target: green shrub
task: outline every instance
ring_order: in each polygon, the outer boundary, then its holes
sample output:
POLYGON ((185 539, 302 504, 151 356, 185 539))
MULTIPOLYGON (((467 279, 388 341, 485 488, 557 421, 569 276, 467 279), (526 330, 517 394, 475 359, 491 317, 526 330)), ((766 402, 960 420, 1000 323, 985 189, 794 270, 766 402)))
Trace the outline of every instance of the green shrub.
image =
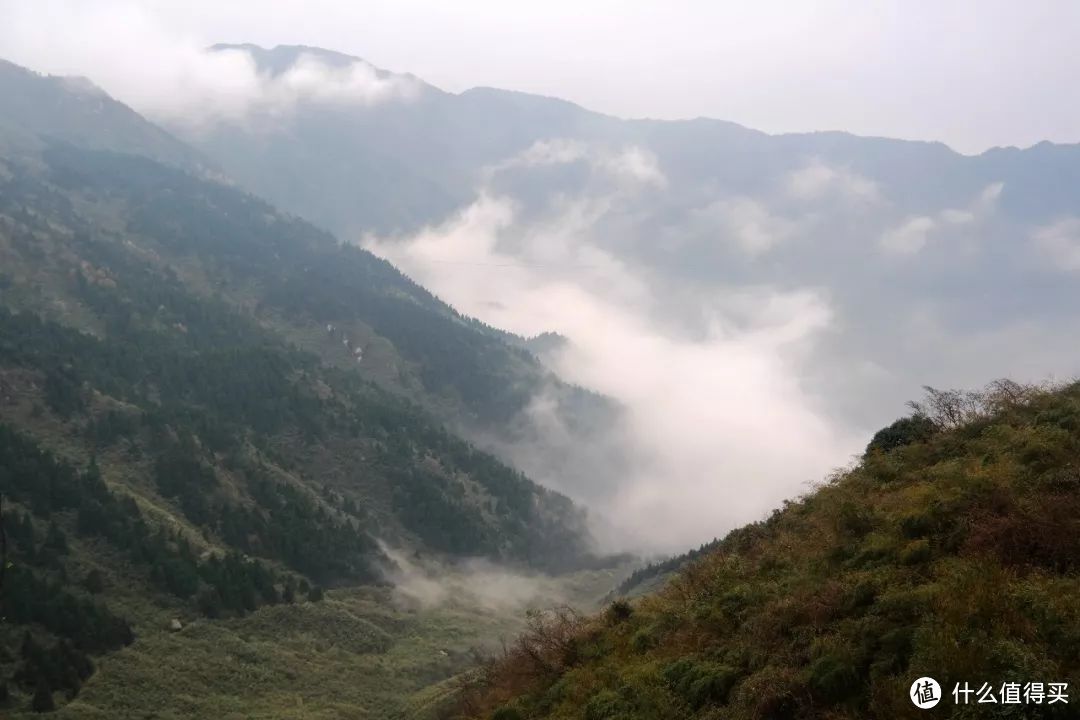
POLYGON ((837 655, 826 655, 817 659, 811 666, 809 672, 809 684, 816 694, 826 701, 832 703, 841 701, 859 689, 859 673, 849 657, 837 655))
POLYGON ((630 645, 633 650, 638 653, 644 653, 656 646, 657 639, 651 627, 638 630, 632 637, 630 641, 630 645))
POLYGON ((707 662, 698 662, 684 658, 668 666, 663 672, 663 676, 673 691, 682 698, 695 710, 699 709, 708 704, 725 704, 729 694, 739 677, 739 672, 735 668, 717 663, 707 662))
POLYGON ((866 449, 867 454, 876 451, 887 452, 896 448, 928 440, 936 431, 936 427, 933 421, 924 415, 917 414, 899 419, 876 433, 871 440, 866 449))
POLYGON ((510 706, 504 706, 494 711, 491 716, 491 720, 524 720, 524 716, 522 714, 516 707, 510 706))
POLYGON ((628 620, 633 614, 633 607, 629 601, 620 598, 613 601, 608 607, 605 613, 605 617, 609 625, 615 625, 620 624, 628 620))
POLYGON ((629 720, 631 710, 623 698, 613 691, 609 690, 603 690, 592 697, 584 707, 584 720, 629 720))
POLYGON ((908 565, 922 564, 930 560, 932 556, 932 551, 929 541, 925 539, 921 539, 913 542, 904 547, 900 554, 900 559, 903 564, 908 565))

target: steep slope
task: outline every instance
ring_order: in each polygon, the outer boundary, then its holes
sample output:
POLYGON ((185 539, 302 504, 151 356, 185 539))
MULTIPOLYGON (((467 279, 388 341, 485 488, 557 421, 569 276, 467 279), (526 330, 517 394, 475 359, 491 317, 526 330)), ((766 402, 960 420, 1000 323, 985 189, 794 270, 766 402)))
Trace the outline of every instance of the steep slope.
POLYGON ((536 619, 533 629, 484 670, 454 716, 472 718, 620 718, 922 718, 909 696, 912 681, 924 675, 939 680, 945 696, 935 712, 952 717, 1076 717, 1068 703, 1001 704, 1002 683, 1067 683, 1072 696, 1080 680, 1080 383, 1049 392, 1002 382, 981 393, 934 392, 918 412, 875 435, 862 461, 759 523, 736 530, 683 569, 664 588, 633 603, 617 600, 599 617, 587 619, 564 613, 536 619), (952 690, 959 682, 977 691, 987 682, 998 700, 995 706, 953 700, 952 690))
MULTIPOLYGON (((261 226, 219 212, 216 229, 244 242, 244 248, 207 242, 198 246, 209 267, 196 260, 183 263, 195 286, 247 311, 259 310, 261 323, 323 359, 422 405, 455 431, 512 463, 516 458, 569 457, 572 450, 534 429, 526 411, 539 394, 554 404, 557 423, 584 425, 574 414, 583 410, 599 433, 617 419, 620 410, 606 399, 562 383, 519 346, 522 340, 464 317, 379 259, 339 247, 332 236, 301 223, 292 223, 289 238, 268 257, 253 235, 261 226)), ((64 167, 50 170, 69 174, 68 183, 106 182, 130 196, 133 211, 145 225, 168 225, 174 249, 189 245, 184 234, 201 235, 186 204, 202 201, 174 197, 177 191, 205 195, 202 178, 221 179, 201 155, 82 80, 45 77, 6 63, 0 70, 0 91, 18 99, 0 111, 0 138, 8 137, 7 153, 23 162, 45 168, 44 153, 59 158, 53 146, 112 150, 146 157, 184 170, 187 175, 161 173, 144 165, 114 166, 106 179, 102 163, 86 171, 70 156, 64 167)), ((410 192, 399 182, 349 164, 350 170, 378 180, 371 188, 350 179, 350 213, 366 206, 373 217, 410 192)), ((299 56, 314 56, 323 68, 354 64, 354 58, 309 48, 269 52, 244 45, 244 51, 256 54, 268 73, 293 67, 299 56)), ((258 178, 290 178, 307 185, 316 198, 328 198, 322 176, 291 164, 257 169, 248 188, 260 189, 258 178)), ((236 149, 265 134, 246 126, 227 146, 236 149)), ((415 79, 394 76, 415 86, 420 97, 444 95, 415 79)), ((351 153, 332 146, 335 132, 319 133, 331 140, 326 152, 334 157, 349 158, 351 153)), ((252 205, 242 213, 272 213, 268 206, 252 205)), ((409 217, 425 216, 418 208, 404 208, 409 217)), ((375 68, 376 78, 387 78, 389 74, 375 68)), ((576 482, 570 479, 560 487, 572 489, 576 482)))
MULTIPOLYGON (((449 562, 480 556, 526 570, 566 570, 593 562, 582 513, 572 503, 459 439, 418 405, 363 378, 355 369, 367 351, 390 366, 409 364, 386 384, 417 382, 416 394, 473 408, 477 418, 510 418, 533 382, 547 382, 531 354, 507 345, 499 333, 459 316, 388 265, 238 191, 140 157, 46 142, 0 160, 0 486, 14 567, 5 579, 0 675, 17 711, 74 698, 72 717, 144 715, 151 708, 185 716, 218 717, 239 707, 228 703, 229 688, 198 671, 259 647, 276 679, 253 689, 243 706, 278 707, 277 693, 298 676, 325 678, 334 664, 300 638, 291 646, 271 631, 278 616, 285 636, 356 626, 347 661, 379 667, 425 620, 400 616, 385 584, 399 570, 383 546, 449 562), (187 679, 199 701, 160 691, 169 680, 162 666, 187 679), (168 637, 170 617, 195 624, 184 652, 168 637), (325 588, 336 588, 322 610, 325 588)), ((469 660, 461 643, 489 638, 504 620, 479 613, 435 620, 430 642, 446 642, 452 653, 425 646, 426 658, 400 657, 399 676, 372 694, 349 692, 341 707, 386 713, 423 686, 446 677, 469 660)), ((333 699, 313 697, 314 708, 333 699)))
MULTIPOLYGON (((336 243, 307 226, 275 215, 272 209, 236 191, 200 181, 142 159, 63 148, 45 153, 49 179, 10 165, 5 190, 5 304, 25 312, 11 316, 6 337, 50 338, 45 346, 23 343, 9 361, 49 372, 55 358, 78 357, 63 381, 74 396, 64 408, 82 410, 83 383, 118 400, 164 413, 166 422, 191 412, 205 413, 197 425, 201 442, 216 452, 236 451, 251 439, 247 433, 296 443, 294 452, 316 437, 335 438, 330 445, 353 438, 382 439, 381 449, 407 459, 439 458, 425 473, 449 478, 477 460, 523 490, 530 484, 489 458, 483 458, 449 436, 415 408, 360 380, 354 373, 326 365, 277 336, 272 323, 260 323, 260 317, 273 311, 325 313, 309 320, 321 328, 347 306, 399 344, 413 350, 432 388, 457 387, 488 413, 505 412, 495 374, 500 345, 481 331, 469 333, 466 321, 433 311, 434 299, 407 283, 387 264, 336 243), (243 287, 255 311, 224 303, 221 291, 200 289, 191 278, 211 276, 215 285, 243 287), (427 360, 439 352, 456 352, 462 364, 452 367, 427 360), (335 293, 332 272, 352 284, 353 293, 335 293), (33 325, 25 311, 46 313, 45 325, 33 325), (258 280, 266 282, 264 301, 254 297, 258 280), (92 331, 94 336, 64 330, 60 323, 92 331)), ((483 553, 478 545, 456 548, 459 553, 483 553)), ((373 497, 389 498, 386 491, 371 489, 373 497)), ((413 506, 399 497, 400 512, 413 506)), ((401 492, 403 479, 392 482, 401 492)))

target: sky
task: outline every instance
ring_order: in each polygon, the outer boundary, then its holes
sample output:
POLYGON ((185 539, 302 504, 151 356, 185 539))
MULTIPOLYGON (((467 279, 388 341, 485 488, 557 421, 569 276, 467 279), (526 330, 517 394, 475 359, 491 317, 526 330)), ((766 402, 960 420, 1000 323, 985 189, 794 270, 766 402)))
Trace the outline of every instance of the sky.
POLYGON ((121 68, 151 76, 162 64, 178 68, 201 48, 217 41, 315 45, 359 55, 380 67, 413 74, 454 93, 475 86, 492 86, 566 98, 595 110, 625 117, 683 118, 707 115, 770 132, 844 130, 858 134, 941 141, 962 152, 975 154, 991 146, 1080 141, 1080 94, 1060 91, 1080 78, 1080 54, 1073 51, 1080 26, 1080 4, 1066 0, 948 0, 924 2, 846 0, 727 2, 712 0, 586 0, 507 3, 493 0, 292 1, 122 0, 0 0, 0 56, 45 72, 83 74, 135 105, 110 83, 121 68))

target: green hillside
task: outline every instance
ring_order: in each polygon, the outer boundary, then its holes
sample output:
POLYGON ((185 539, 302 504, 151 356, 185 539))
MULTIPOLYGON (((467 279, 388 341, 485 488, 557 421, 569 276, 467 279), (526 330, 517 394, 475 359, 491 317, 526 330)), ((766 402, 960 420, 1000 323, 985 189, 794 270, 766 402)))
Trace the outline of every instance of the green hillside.
POLYGON ((925 716, 907 696, 913 680, 926 675, 939 680, 946 697, 931 714, 940 717, 1074 717, 1080 675, 1080 383, 1049 392, 1001 382, 982 393, 933 392, 916 414, 878 432, 862 461, 760 522, 735 531, 675 575, 662 590, 632 602, 614 601, 603 614, 588 619, 565 613, 538 618, 530 631, 480 672, 453 716, 461 718, 548 718, 598 720, 717 718, 897 718, 925 716), (1068 683, 1072 704, 955 704, 951 688, 967 681, 974 689, 1011 682, 1068 683))
POLYGON ((333 708, 384 715, 402 710, 410 695, 468 665, 468 645, 490 642, 514 625, 513 613, 400 611, 387 584, 396 567, 379 542, 451 565, 455 558, 485 557, 525 571, 571 571, 594 563, 581 510, 452 434, 408 393, 498 423, 513 415, 543 376, 531 354, 504 343, 499 334, 453 312, 386 264, 238 191, 141 158, 52 144, 33 161, 0 159, 0 483, 10 550, 0 642, 1 700, 17 711, 70 704, 71 716, 252 716, 313 716, 333 708), (358 347, 403 365, 394 383, 377 384, 356 369, 358 347), (366 674, 368 682, 341 689, 343 666, 366 674), (167 690, 174 679, 188 685, 183 693, 167 690), (182 632, 171 633, 171 619, 181 619, 182 632))

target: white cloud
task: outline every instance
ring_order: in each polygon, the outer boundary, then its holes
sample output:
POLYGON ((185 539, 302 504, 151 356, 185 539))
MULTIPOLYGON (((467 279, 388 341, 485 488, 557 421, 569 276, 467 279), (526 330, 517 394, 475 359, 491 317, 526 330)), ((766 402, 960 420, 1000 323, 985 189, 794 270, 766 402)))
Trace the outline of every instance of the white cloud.
POLYGON ((1033 234, 1032 239, 1038 249, 1049 262, 1062 271, 1073 272, 1080 272, 1080 218, 1071 217, 1037 229, 1033 234))
POLYGON ((829 196, 869 203, 874 203, 880 200, 879 190, 876 183, 847 169, 834 167, 824 163, 819 159, 815 159, 804 167, 789 173, 784 182, 787 194, 795 199, 803 201, 819 201, 829 196))
POLYGON ((409 605, 418 605, 423 608, 446 607, 482 608, 495 612, 521 612, 531 607, 542 606, 549 607, 567 601, 567 591, 563 585, 549 576, 538 574, 528 575, 512 571, 480 558, 465 560, 451 567, 417 558, 380 541, 380 548, 394 564, 395 568, 386 575, 393 584, 395 597, 409 605))
POLYGON ((749 257, 761 255, 773 249, 792 236, 796 229, 795 223, 772 213, 761 201, 745 196, 720 198, 695 211, 693 222, 714 231, 720 239, 731 243, 749 257))
POLYGON ((664 187, 667 183, 666 178, 660 168, 657 159, 653 153, 637 146, 630 146, 617 153, 602 155, 600 162, 602 167, 614 177, 633 183, 648 186, 664 187))
POLYGON ((108 93, 156 120, 198 125, 222 121, 243 122, 253 111, 268 111, 278 115, 290 113, 298 102, 368 104, 413 98, 419 89, 418 81, 404 76, 379 77, 372 66, 362 61, 343 67, 332 67, 311 54, 302 54, 295 65, 277 76, 259 73, 251 56, 242 50, 210 51, 200 41, 177 33, 145 6, 127 1, 96 4, 19 3, 6 10, 0 29, 0 53, 8 59, 38 71, 59 75, 86 75, 108 93))
MULTIPOLYGON (((617 527, 612 532, 623 547, 672 550, 700 543, 761 515, 803 489, 806 482, 819 479, 858 447, 860 442, 833 425, 800 382, 803 363, 832 321, 826 298, 814 290, 784 290, 768 287, 714 288, 697 298, 702 327, 687 333, 683 322, 662 314, 667 292, 644 267, 631 268, 599 247, 597 233, 603 216, 633 202, 632 196, 582 195, 556 205, 543 217, 524 220, 513 201, 485 191, 458 216, 409 238, 367 238, 365 244, 465 313, 525 336, 555 330, 571 342, 550 359, 561 378, 614 398, 627 410, 624 424, 612 429, 611 445, 619 448, 629 470, 602 490, 567 487, 560 477, 536 478, 586 500, 617 527)), ((740 241, 753 251, 773 244, 775 231, 764 210, 746 199, 718 210, 742 233, 740 241)), ((542 404, 531 409, 549 426, 555 420, 542 404)), ((592 151, 587 152, 593 162, 604 162, 592 151)))
POLYGON ((880 247, 887 253, 899 255, 910 255, 918 253, 925 246, 930 232, 937 227, 937 222, 932 218, 924 216, 918 216, 907 219, 902 225, 885 232, 880 239, 880 247))
POLYGON ((496 170, 518 167, 538 167, 550 165, 562 165, 585 159, 589 153, 589 148, 585 141, 557 138, 537 141, 523 152, 492 168, 496 170))
POLYGON ((667 180, 654 153, 637 145, 628 145, 615 148, 590 144, 581 140, 564 138, 555 138, 537 141, 520 153, 485 169, 485 176, 489 178, 500 171, 518 168, 532 168, 570 164, 577 162, 588 162, 592 168, 623 189, 666 188, 667 180))
POLYGON ((999 182, 987 185, 967 208, 947 208, 931 216, 911 216, 897 226, 886 230, 879 239, 879 247, 884 253, 894 255, 915 255, 923 249, 931 237, 947 227, 958 228, 965 226, 972 226, 987 220, 995 210, 1004 185, 999 182))

